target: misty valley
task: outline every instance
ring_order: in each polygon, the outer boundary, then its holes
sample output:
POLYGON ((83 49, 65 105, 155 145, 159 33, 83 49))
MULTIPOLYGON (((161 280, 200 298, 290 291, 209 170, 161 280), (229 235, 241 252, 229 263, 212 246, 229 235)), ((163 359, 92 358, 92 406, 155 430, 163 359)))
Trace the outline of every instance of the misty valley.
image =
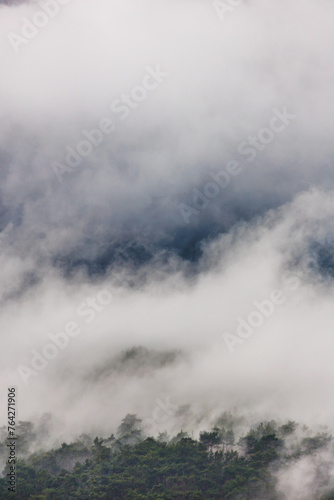
POLYGON ((334 500, 334 119, 334 0, 0 0, 0 428, 0 500, 334 500))

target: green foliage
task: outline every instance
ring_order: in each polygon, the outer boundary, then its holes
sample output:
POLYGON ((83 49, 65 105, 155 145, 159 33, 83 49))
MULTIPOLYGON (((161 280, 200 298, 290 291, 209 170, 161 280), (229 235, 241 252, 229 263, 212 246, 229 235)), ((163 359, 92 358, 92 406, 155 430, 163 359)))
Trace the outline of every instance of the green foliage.
POLYGON ((212 451, 214 446, 220 445, 222 443, 222 439, 219 430, 214 430, 211 432, 201 432, 200 435, 200 442, 204 444, 204 446, 210 450, 211 453, 212 451))
MULTIPOLYGON (((36 453, 17 463, 17 490, 20 500, 68 500, 72 499, 89 500, 228 500, 278 500, 275 491, 275 464, 296 458, 285 454, 284 439, 294 433, 297 427, 292 421, 280 428, 273 422, 265 422, 250 431, 235 446, 233 429, 230 425, 217 427, 209 431, 202 431, 198 440, 194 440, 182 431, 170 440, 164 432, 157 440, 151 437, 144 439, 140 427, 140 420, 134 415, 127 415, 119 427, 116 438, 112 435, 107 439, 95 438, 93 443, 87 435, 80 440, 70 444, 63 443, 59 449, 43 453, 36 453)), ((324 433, 301 439, 298 455, 308 455, 328 444, 331 438, 324 433)), ((5 500, 15 498, 7 490, 5 479, 0 477, 0 499, 5 500)), ((330 492, 323 500, 334 498, 330 492)))

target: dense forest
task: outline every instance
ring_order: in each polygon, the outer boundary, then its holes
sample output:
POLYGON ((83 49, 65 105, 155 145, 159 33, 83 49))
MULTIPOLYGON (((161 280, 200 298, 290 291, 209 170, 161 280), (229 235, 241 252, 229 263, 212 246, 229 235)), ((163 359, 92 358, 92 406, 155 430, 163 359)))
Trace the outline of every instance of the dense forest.
MULTIPOLYGON (((220 420, 226 426, 218 426, 208 431, 202 431, 197 440, 182 431, 171 438, 164 432, 155 438, 145 436, 141 427, 141 422, 136 415, 126 415, 114 436, 92 439, 86 434, 70 444, 63 443, 58 449, 28 453, 34 426, 27 422, 20 422, 18 433, 18 450, 21 457, 17 462, 17 484, 15 493, 8 492, 5 475, 0 480, 0 500, 12 499, 27 500, 62 500, 74 498, 82 500, 143 500, 148 499, 155 500, 208 499, 290 500, 289 493, 282 491, 279 481, 279 476, 304 459, 314 459, 314 473, 312 483, 308 485, 310 498, 320 500, 334 500, 334 490, 329 462, 324 458, 332 448, 332 437, 324 431, 314 434, 306 427, 290 421, 282 426, 273 421, 260 423, 238 438, 234 432, 232 419, 226 417, 220 420)), ((2 455, 6 453, 4 441, 1 450, 2 455)), ((301 492, 305 485, 300 484, 301 492)))

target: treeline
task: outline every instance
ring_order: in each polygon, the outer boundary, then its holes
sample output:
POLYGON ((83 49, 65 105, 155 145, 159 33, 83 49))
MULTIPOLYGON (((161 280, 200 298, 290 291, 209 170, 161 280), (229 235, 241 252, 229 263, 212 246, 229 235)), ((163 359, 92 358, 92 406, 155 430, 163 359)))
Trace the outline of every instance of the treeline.
MULTIPOLYGON (((140 427, 140 420, 134 415, 128 415, 122 422, 116 434, 104 439, 96 437, 93 441, 86 434, 71 444, 63 443, 60 448, 46 452, 34 453, 24 459, 19 459, 17 465, 17 485, 15 494, 8 492, 5 477, 0 478, 0 500, 14 499, 25 500, 64 500, 73 498, 83 500, 208 500, 212 499, 251 500, 282 500, 285 496, 277 490, 278 472, 286 469, 303 457, 319 454, 331 447, 332 437, 325 433, 314 435, 300 431, 300 427, 293 421, 281 426, 273 422, 264 422, 236 441, 233 428, 217 427, 201 433, 198 439, 193 439, 183 432, 172 438, 163 433, 156 438, 145 437, 140 427)), ((334 499, 334 488, 331 492, 330 472, 323 468, 319 480, 318 491, 313 499, 326 500, 334 499)))

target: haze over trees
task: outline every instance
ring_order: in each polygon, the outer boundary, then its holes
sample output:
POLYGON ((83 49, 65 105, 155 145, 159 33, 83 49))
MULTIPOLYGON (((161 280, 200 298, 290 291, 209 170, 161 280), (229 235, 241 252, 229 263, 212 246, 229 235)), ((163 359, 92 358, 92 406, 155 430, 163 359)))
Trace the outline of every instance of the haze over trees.
MULTIPOLYGON (((332 451, 332 437, 325 432, 314 434, 307 428, 290 421, 281 426, 273 421, 262 423, 236 438, 233 428, 238 429, 232 419, 223 418, 226 428, 218 425, 211 430, 201 432, 198 439, 191 438, 184 430, 172 437, 162 432, 157 438, 144 436, 140 419, 134 414, 125 416, 115 433, 106 438, 83 436, 69 444, 63 443, 58 449, 28 453, 29 441, 34 439, 34 429, 31 423, 21 423, 19 429, 27 434, 20 449, 22 457, 17 466, 17 490, 15 498, 22 500, 62 500, 74 498, 82 500, 145 500, 208 500, 212 499, 249 500, 280 500, 293 498, 293 487, 300 488, 301 498, 324 500, 334 499, 333 477, 326 454, 332 451), (305 492, 303 483, 292 485, 285 477, 297 465, 305 461, 313 461, 314 469, 312 480, 305 492)), ((13 495, 7 491, 6 480, 3 476, 0 480, 0 496, 2 500, 12 499, 13 495)))

